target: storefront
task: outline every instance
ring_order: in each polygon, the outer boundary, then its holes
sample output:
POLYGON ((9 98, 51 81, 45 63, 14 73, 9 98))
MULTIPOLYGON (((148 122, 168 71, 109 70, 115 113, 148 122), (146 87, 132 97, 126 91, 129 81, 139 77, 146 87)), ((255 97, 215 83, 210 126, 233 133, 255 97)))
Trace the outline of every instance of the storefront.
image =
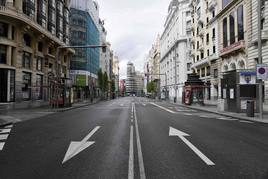
POLYGON ((15 100, 15 70, 5 69, 0 69, 0 103, 10 102, 14 102, 15 100))

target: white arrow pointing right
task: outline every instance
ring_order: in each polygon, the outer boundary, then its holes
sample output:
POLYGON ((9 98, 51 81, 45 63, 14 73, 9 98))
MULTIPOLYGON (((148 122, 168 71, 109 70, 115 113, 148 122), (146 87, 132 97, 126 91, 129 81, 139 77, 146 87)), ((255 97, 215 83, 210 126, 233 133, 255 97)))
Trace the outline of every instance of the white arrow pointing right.
POLYGON ((184 137, 189 136, 190 136, 189 134, 185 133, 174 128, 170 127, 169 132, 169 136, 177 136, 189 147, 208 165, 216 165, 207 157, 198 149, 190 142, 184 137))

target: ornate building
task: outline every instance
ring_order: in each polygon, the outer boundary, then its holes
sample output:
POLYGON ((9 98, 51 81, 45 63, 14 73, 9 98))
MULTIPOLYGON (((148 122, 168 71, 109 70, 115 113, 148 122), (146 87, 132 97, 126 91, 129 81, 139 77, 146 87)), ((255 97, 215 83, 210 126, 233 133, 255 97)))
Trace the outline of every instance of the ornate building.
POLYGON ((27 101, 48 100, 49 94, 50 77, 56 76, 56 72, 62 77, 68 78, 69 76, 70 56, 75 52, 71 49, 67 49, 61 50, 58 63, 55 61, 56 49, 60 46, 65 46, 69 44, 69 0, 38 0, 1 0, 0 7, 0 102, 14 102, 27 101))

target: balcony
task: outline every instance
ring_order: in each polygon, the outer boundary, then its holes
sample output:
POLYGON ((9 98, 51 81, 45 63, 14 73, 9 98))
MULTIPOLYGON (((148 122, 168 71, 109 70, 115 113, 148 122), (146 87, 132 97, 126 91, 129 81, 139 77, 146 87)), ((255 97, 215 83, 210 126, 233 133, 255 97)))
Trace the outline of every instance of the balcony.
POLYGON ((210 63, 209 58, 207 57, 205 58, 204 58, 194 63, 193 63, 191 67, 194 68, 198 68, 205 65, 209 65, 210 63))
POLYGON ((217 54, 216 56, 215 52, 214 54, 212 54, 208 57, 209 61, 213 61, 218 59, 219 58, 217 54))
POLYGON ((13 8, 11 8, 4 6, 0 6, 0 15, 2 15, 13 19, 19 21, 23 22, 31 27, 40 33, 45 35, 45 36, 59 44, 59 45, 64 46, 65 44, 55 36, 51 34, 48 30, 39 25, 35 20, 34 17, 31 17, 24 14, 23 12, 13 8))
POLYGON ((204 29, 200 29, 199 32, 199 36, 202 36, 200 37, 204 36, 204 29))
POLYGON ((245 48, 245 41, 243 40, 240 41, 235 43, 224 48, 220 50, 220 56, 224 56, 228 55, 232 53, 236 53, 234 52, 242 50, 245 48))
POLYGON ((188 32, 192 31, 193 27, 192 24, 187 24, 186 27, 186 31, 188 32))
POLYGON ((209 11, 213 11, 215 8, 217 4, 216 0, 210 0, 209 4, 208 5, 208 9, 209 11))
POLYGON ((202 43, 200 43, 198 51, 199 50, 200 51, 204 51, 204 44, 202 43))

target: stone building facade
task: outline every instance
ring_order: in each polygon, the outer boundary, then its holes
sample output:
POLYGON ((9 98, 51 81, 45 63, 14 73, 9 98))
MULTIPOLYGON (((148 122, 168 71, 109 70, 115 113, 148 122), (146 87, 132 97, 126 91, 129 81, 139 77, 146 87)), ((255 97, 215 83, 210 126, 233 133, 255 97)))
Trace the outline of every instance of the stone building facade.
POLYGON ((68 78, 69 76, 70 56, 75 52, 71 49, 64 49, 60 51, 59 60, 57 63, 55 59, 57 47, 69 45, 69 0, 46 0, 1 0, 0 9, 0 103, 28 101, 47 101, 50 94, 50 80, 58 74, 61 77, 68 78))

